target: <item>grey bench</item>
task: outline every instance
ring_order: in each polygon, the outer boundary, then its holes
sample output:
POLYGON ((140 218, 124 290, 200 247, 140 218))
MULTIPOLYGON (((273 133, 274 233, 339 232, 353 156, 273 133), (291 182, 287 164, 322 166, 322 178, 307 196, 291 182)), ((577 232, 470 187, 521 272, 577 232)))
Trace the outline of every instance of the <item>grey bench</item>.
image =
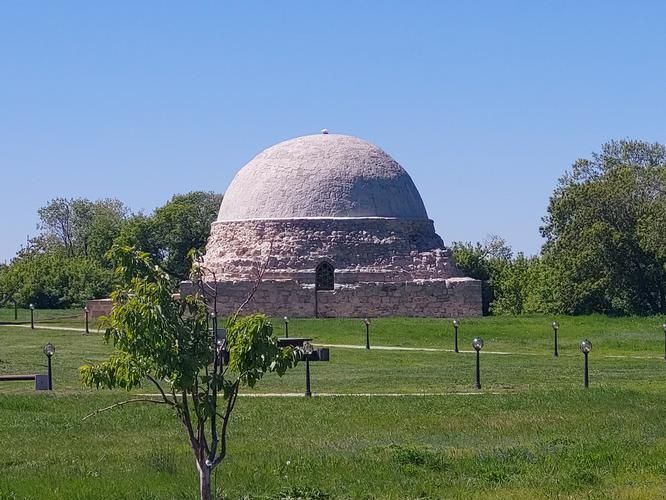
POLYGON ((23 375, 0 375, 0 382, 9 381, 28 381, 35 380, 35 390, 49 390, 49 386, 48 375, 38 374, 27 374, 23 375))

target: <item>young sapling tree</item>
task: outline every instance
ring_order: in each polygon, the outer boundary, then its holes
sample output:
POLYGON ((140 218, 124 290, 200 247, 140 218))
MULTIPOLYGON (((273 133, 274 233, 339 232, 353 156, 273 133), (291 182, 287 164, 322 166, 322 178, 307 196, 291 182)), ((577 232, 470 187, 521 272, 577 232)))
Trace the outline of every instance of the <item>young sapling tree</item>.
POLYGON ((225 330, 217 328, 218 319, 215 311, 216 297, 207 292, 216 288, 205 284, 204 271, 199 265, 193 268, 194 292, 184 297, 174 295, 170 278, 162 269, 151 262, 149 255, 127 247, 114 246, 110 252, 121 285, 112 295, 114 308, 106 320, 105 339, 113 344, 115 350, 105 362, 95 364, 88 363, 80 368, 82 382, 89 387, 133 389, 147 383, 157 390, 157 397, 133 397, 96 411, 86 417, 133 403, 168 405, 182 424, 194 456, 200 479, 200 499, 211 500, 211 473, 223 461, 228 452, 227 430, 240 388, 244 386, 252 387, 268 372, 276 372, 280 375, 298 362, 303 354, 297 349, 279 347, 270 323, 264 315, 240 316, 236 313, 227 321, 225 330))

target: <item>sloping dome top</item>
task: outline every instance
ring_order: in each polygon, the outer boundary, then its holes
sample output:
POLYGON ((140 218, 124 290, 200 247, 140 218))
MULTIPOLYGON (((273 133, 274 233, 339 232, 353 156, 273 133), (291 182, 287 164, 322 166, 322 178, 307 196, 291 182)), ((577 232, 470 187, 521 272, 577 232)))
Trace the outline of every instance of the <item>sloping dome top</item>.
POLYGON ((261 152, 239 171, 226 191, 218 216, 218 221, 261 219, 340 217, 386 217, 428 219, 427 213, 421 198, 411 178, 399 164, 378 147, 355 137, 332 134, 320 134, 300 137, 282 142, 261 152))

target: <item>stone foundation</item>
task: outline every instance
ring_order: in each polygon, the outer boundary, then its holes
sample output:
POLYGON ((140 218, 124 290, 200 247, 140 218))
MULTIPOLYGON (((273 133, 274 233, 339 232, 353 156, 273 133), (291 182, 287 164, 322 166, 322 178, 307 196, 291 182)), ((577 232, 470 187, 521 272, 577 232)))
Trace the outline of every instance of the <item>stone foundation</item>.
MULTIPOLYGON (((284 316, 295 317, 370 317, 391 316, 446 317, 480 316, 482 312, 481 293, 481 281, 465 278, 453 278, 444 280, 421 280, 406 282, 365 282, 343 285, 336 285, 334 290, 316 292, 313 285, 299 283, 293 280, 266 280, 261 282, 252 299, 243 310, 244 314, 259 312, 276 317, 284 316)), ((224 281, 217 284, 218 299, 217 304, 219 314, 226 315, 233 313, 243 303, 250 293, 254 283, 246 281, 224 281)), ((192 293, 192 284, 184 281, 181 285, 181 293, 192 293)))
MULTIPOLYGON (((270 316, 314 317, 418 316, 445 317, 477 316, 482 314, 481 297, 481 282, 464 277, 454 264, 450 251, 436 233, 432 221, 426 218, 415 219, 382 217, 315 217, 288 219, 256 219, 213 222, 203 265, 218 284, 218 312, 229 315, 245 300, 263 268, 263 279, 252 300, 245 308, 244 313, 262 312, 270 316), (315 292, 316 267, 325 260, 334 268, 334 289, 315 292)), ((180 290, 186 293, 191 286, 184 282, 180 290)))
POLYGON ((450 250, 445 247, 442 240, 436 233, 432 221, 427 219, 405 219, 374 217, 358 218, 314 218, 230 221, 213 222, 204 260, 206 268, 215 273, 217 280, 255 280, 259 269, 266 265, 265 279, 294 279, 301 283, 314 283, 312 273, 324 257, 336 268, 336 282, 385 281, 408 281, 422 279, 444 279, 462 276, 451 258, 450 250))

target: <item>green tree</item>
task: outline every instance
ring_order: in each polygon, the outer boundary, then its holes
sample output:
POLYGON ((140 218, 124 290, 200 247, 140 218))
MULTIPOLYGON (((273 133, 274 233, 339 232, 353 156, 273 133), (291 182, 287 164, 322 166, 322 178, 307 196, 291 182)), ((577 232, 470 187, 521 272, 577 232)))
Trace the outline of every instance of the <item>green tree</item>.
POLYGON ((148 253, 166 271, 178 280, 187 279, 190 266, 188 254, 191 250, 203 251, 209 237, 211 225, 217 215, 223 196, 210 192, 196 191, 181 195, 176 195, 162 207, 157 208, 150 217, 140 215, 133 218, 124 228, 117 242, 123 245, 130 245, 148 253))
MULTIPOLYGON (((86 386, 133 389, 144 381, 156 387, 159 398, 132 398, 97 411, 105 411, 126 404, 144 402, 169 406, 183 425, 199 472, 201 499, 211 499, 211 473, 227 455, 227 429, 241 385, 254 386, 266 372, 273 371, 281 375, 298 361, 301 352, 288 348, 279 348, 271 326, 264 315, 245 317, 232 316, 226 326, 226 340, 218 335, 214 317, 212 334, 208 325, 211 308, 207 303, 206 288, 201 286, 200 292, 183 298, 173 298, 170 277, 153 264, 148 254, 117 246, 111 252, 122 287, 112 293, 114 307, 104 337, 116 347, 108 360, 99 364, 88 364, 80 368, 82 380, 86 386), (225 353, 229 354, 227 363, 225 353)), ((195 268, 194 282, 202 284, 204 280, 203 270, 195 268)))
POLYGON ((650 144, 638 141, 613 141, 603 145, 601 153, 592 155, 591 159, 579 159, 560 180, 551 198, 541 231, 546 240, 542 254, 551 265, 556 278, 553 285, 560 289, 554 295, 560 302, 558 310, 575 315, 596 312, 611 314, 655 314, 666 311, 666 276, 663 257, 658 252, 659 243, 647 236, 659 233, 663 219, 664 175, 666 168, 666 148, 659 144, 650 144))
POLYGON ((495 235, 491 235, 482 243, 478 242, 474 244, 470 242, 453 242, 452 249, 455 262, 464 275, 475 279, 482 280, 482 307, 484 315, 490 314, 491 307, 497 297, 496 282, 505 267, 510 263, 512 256, 512 250, 504 239, 495 235))
POLYGON ((6 301, 16 300, 19 305, 26 308, 31 302, 40 308, 63 308, 82 305, 87 299, 106 297, 113 287, 113 272, 93 260, 82 257, 67 257, 61 253, 23 252, 0 272, 0 298, 4 296, 6 301))
POLYGON ((117 199, 105 199, 94 201, 82 198, 55 198, 38 210, 40 220, 39 227, 43 233, 33 242, 45 251, 53 251, 60 250, 70 257, 81 256, 90 258, 103 264, 105 254, 111 247, 129 213, 127 207, 117 199))
POLYGON ((491 305, 491 310, 493 314, 502 315, 518 315, 525 312, 525 304, 529 291, 529 282, 528 275, 532 259, 526 258, 521 252, 515 258, 509 261, 499 269, 493 280, 495 299, 491 305))

